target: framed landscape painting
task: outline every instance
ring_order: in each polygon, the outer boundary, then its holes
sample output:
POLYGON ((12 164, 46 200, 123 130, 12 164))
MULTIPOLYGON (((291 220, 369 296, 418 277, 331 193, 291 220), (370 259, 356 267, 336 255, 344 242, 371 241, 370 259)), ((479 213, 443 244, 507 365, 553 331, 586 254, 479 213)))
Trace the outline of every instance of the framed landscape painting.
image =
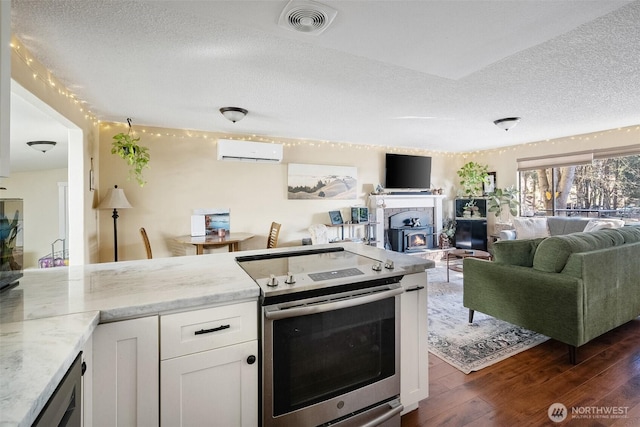
POLYGON ((357 167, 301 164, 296 164, 290 163, 288 166, 288 199, 306 200, 313 199, 356 199, 357 193, 357 167))

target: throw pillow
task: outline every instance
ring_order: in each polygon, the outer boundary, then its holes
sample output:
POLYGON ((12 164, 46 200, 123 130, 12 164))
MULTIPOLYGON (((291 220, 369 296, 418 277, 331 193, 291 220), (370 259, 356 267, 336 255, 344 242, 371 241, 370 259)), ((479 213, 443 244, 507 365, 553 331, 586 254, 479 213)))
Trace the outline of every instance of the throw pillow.
POLYGON ((583 231, 586 232, 590 232, 608 228, 619 228, 625 225, 624 220, 618 219, 593 219, 588 222, 583 231))
POLYGON ((513 225, 516 232, 516 239, 530 239, 546 237, 550 235, 547 224, 547 217, 517 217, 513 219, 513 225))

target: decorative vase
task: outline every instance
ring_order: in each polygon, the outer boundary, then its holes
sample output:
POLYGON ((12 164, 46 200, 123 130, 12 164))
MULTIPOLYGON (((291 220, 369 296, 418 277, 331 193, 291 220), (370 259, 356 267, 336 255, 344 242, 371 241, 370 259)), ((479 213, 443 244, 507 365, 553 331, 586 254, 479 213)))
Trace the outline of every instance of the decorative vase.
POLYGON ((448 249, 450 246, 450 241, 449 237, 443 234, 442 233, 439 237, 439 245, 440 249, 448 249))
POLYGON ((471 212, 469 211, 464 211, 463 213, 463 217, 466 218, 471 218, 471 212))

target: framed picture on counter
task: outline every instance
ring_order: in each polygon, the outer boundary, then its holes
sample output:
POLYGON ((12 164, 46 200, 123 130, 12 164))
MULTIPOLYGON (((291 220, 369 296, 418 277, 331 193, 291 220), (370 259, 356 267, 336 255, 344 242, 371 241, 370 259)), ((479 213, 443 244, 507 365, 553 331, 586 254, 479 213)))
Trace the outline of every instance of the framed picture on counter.
POLYGON ((343 224, 343 219, 340 211, 330 211, 329 214, 331 225, 339 225, 343 224))

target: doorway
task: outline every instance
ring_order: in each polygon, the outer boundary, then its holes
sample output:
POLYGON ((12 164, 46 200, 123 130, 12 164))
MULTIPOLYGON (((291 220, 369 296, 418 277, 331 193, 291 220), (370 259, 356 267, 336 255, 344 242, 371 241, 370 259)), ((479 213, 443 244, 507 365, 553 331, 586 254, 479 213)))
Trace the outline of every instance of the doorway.
POLYGON ((3 192, 3 197, 22 197, 25 193, 31 199, 25 202, 25 250, 31 253, 30 258, 24 261, 27 268, 37 266, 37 259, 50 253, 52 242, 59 238, 60 225, 56 218, 51 218, 52 214, 58 216, 59 208, 58 181, 68 182, 66 203, 68 239, 65 244, 69 251, 69 265, 79 265, 85 263, 84 223, 85 197, 83 189, 84 183, 84 154, 83 131, 71 121, 16 82, 11 80, 11 122, 10 133, 11 155, 10 165, 11 175, 4 185, 8 189, 3 192), (31 140, 55 140, 56 146, 50 151, 43 153, 37 152, 25 143, 31 140), (50 190, 42 191, 45 184, 50 190), (39 198, 34 197, 35 193, 43 195, 39 198))

